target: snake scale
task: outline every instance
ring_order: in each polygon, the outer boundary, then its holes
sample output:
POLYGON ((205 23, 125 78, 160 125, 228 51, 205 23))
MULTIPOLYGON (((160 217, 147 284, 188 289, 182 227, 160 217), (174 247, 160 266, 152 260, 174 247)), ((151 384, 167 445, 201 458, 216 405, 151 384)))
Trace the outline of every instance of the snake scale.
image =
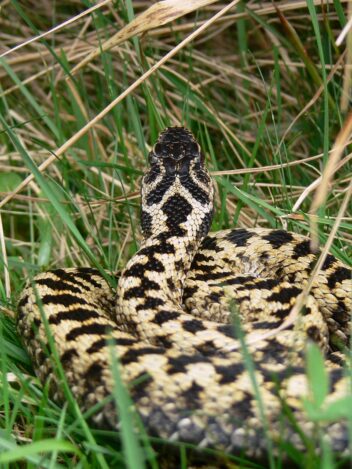
MULTIPOLYGON (((109 338, 114 340, 113 348, 121 366, 121 377, 128 388, 136 409, 150 435, 234 453, 242 451, 257 458, 266 453, 266 432, 275 440, 287 441, 299 449, 305 447, 292 422, 292 418, 307 435, 314 435, 314 424, 308 420, 301 399, 309 394, 305 370, 305 349, 309 340, 317 343, 324 354, 330 385, 327 403, 333 402, 347 393, 348 381, 337 345, 347 346, 352 299, 351 270, 330 254, 314 281, 303 312, 292 325, 275 332, 287 317, 308 279, 318 256, 311 252, 308 237, 277 229, 233 229, 208 234, 212 218, 214 190, 200 147, 190 132, 182 127, 171 127, 162 132, 149 155, 150 168, 143 177, 141 221, 143 240, 140 248, 127 264, 120 276, 116 294, 98 271, 92 268, 58 269, 39 274, 22 293, 18 309, 18 330, 31 357, 38 377, 44 384, 50 376, 50 391, 55 400, 63 399, 62 386, 54 371, 42 314, 44 313, 69 386, 83 411, 111 396, 114 384, 111 368, 111 345, 106 344, 109 338), (258 338, 247 346, 264 411, 259 410, 253 382, 245 364, 241 334, 258 338), (282 399, 291 412, 291 421, 286 420, 282 411, 282 399), (234 326, 234 318, 240 322, 240 328, 234 326)), ((322 427, 334 450, 344 452, 348 447, 347 423, 341 421, 324 423, 322 427)), ((96 426, 118 429, 118 415, 112 400, 108 400, 93 417, 96 426)))

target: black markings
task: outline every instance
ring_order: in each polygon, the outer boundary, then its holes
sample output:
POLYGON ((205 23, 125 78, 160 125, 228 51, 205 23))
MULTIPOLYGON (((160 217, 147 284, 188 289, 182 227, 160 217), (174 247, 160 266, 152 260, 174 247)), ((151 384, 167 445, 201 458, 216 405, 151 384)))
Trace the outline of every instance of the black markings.
POLYGON ((96 270, 94 269, 90 269, 86 268, 86 269, 79 270, 75 275, 75 279, 80 278, 90 284, 95 288, 101 288, 101 285, 92 278, 92 275, 98 275, 101 277, 100 273, 96 270))
POLYGON ((271 338, 267 345, 262 351, 263 355, 262 356, 261 363, 265 364, 266 363, 275 363, 279 361, 282 361, 287 354, 288 350, 287 346, 280 344, 275 338, 271 338))
POLYGON ((234 326, 231 324, 222 324, 224 325, 220 325, 217 327, 217 331, 221 333, 227 337, 234 338, 236 337, 235 330, 234 326))
POLYGON ((124 292, 124 299, 129 300, 127 299, 136 298, 141 298, 145 297, 145 295, 146 291, 150 290, 154 290, 158 291, 160 290, 160 286, 159 284, 144 277, 142 280, 142 285, 138 287, 133 287, 129 289, 124 292))
POLYGON ((277 249, 284 245, 293 241, 293 237, 292 234, 286 231, 282 230, 273 230, 267 235, 263 236, 263 239, 269 242, 273 248, 277 249))
POLYGON ((204 331, 206 329, 201 320, 193 319, 192 320, 188 320, 184 322, 183 323, 183 327, 185 330, 194 334, 200 331, 204 331))
POLYGON ((69 341, 74 340, 79 336, 88 334, 89 335, 102 335, 107 333, 111 327, 110 327, 105 324, 95 323, 91 323, 91 324, 79 326, 75 328, 73 328, 70 332, 66 334, 66 340, 69 341))
POLYGON ((148 195, 146 199, 146 204, 149 206, 160 203, 166 193, 174 182, 176 177, 175 174, 165 174, 161 180, 156 186, 148 195))
POLYGON ((168 363, 169 364, 168 373, 172 374, 179 373, 186 373, 187 365, 203 363, 209 363, 209 359, 201 355, 181 355, 174 358, 170 356, 168 363))
POLYGON ((276 395, 279 388, 279 383, 280 383, 294 374, 304 374, 305 370, 301 367, 293 366, 288 367, 279 371, 268 370, 263 363, 258 363, 258 368, 263 376, 264 377, 264 381, 278 384, 271 391, 276 395))
MULTIPOLYGON (((255 284, 253 288, 257 288, 262 289, 271 290, 280 283, 279 282, 279 281, 275 279, 269 278, 261 280, 255 282, 255 284)), ((251 283, 250 285, 246 285, 246 287, 247 289, 251 289, 251 283)))
POLYGON ((244 392, 244 396, 242 397, 240 401, 235 401, 232 406, 233 412, 230 414, 235 416, 234 420, 240 422, 242 425, 242 422, 247 421, 252 417, 254 417, 255 413, 252 408, 253 402, 253 397, 248 392, 244 392))
POLYGON ((176 194, 167 199, 165 203, 162 208, 163 213, 167 216, 166 224, 172 236, 182 236, 185 234, 185 230, 179 226, 180 224, 186 222, 189 215, 192 211, 192 206, 182 195, 176 194))
POLYGON ((164 354, 164 350, 162 348, 150 346, 144 346, 146 347, 136 348, 131 348, 124 353, 120 358, 121 364, 126 365, 133 363, 138 361, 139 357, 143 357, 145 355, 150 354, 148 355, 155 354, 164 354))
POLYGON ((156 180, 157 178, 161 173, 160 166, 158 165, 153 165, 149 171, 146 175, 144 179, 145 184, 149 184, 156 180))
POLYGON ((292 254, 292 258, 296 260, 301 257, 311 254, 310 246, 310 242, 309 240, 305 240, 299 243, 295 246, 292 254))
POLYGON ((172 311, 162 310, 157 313, 156 313, 154 318, 153 321, 155 323, 161 325, 171 320, 177 319, 180 315, 177 311, 172 311))
POLYGON ((104 348, 107 344, 106 338, 102 338, 93 343, 86 351, 88 354, 92 354, 97 352, 104 348))
POLYGON ((104 372, 105 367, 101 364, 97 362, 93 362, 88 369, 85 374, 85 379, 88 389, 95 389, 95 387, 101 385, 103 381, 102 376, 104 372))
POLYGON ((232 243, 234 245, 238 247, 242 247, 247 245, 247 241, 251 238, 253 237, 253 233, 250 232, 245 229, 235 229, 230 232, 226 237, 226 239, 232 243))
POLYGON ((113 338, 114 344, 122 346, 130 346, 134 344, 139 342, 138 339, 122 337, 120 338, 113 338))
POLYGON ((178 271, 183 271, 184 269, 184 263, 183 259, 178 259, 180 260, 175 261, 175 269, 178 271))
POLYGON ((49 277, 45 278, 41 278, 35 281, 36 285, 43 285, 48 287, 52 290, 57 291, 68 290, 73 293, 82 293, 82 290, 73 285, 67 283, 61 280, 53 279, 49 277))
POLYGON ((208 340, 201 344, 196 346, 196 350, 201 354, 204 356, 208 357, 215 356, 219 357, 224 356, 224 354, 220 349, 219 351, 218 346, 215 345, 213 340, 208 340))
POLYGON ((344 369, 342 368, 338 369, 331 369, 329 373, 330 383, 330 392, 334 391, 337 383, 343 378, 344 374, 344 369))
POLYGON ((155 271, 159 273, 163 273, 165 270, 165 268, 163 264, 153 256, 149 256, 148 262, 144 263, 136 263, 132 265, 129 269, 125 271, 124 275, 126 276, 139 277, 144 277, 144 273, 148 271, 155 271))
POLYGON ((194 295, 198 290, 198 288, 196 287, 185 287, 183 292, 183 296, 185 299, 192 298, 194 295))
POLYGON ((153 382, 153 378, 146 373, 142 373, 135 377, 135 378, 130 389, 130 392, 134 400, 137 400, 149 395, 148 384, 149 384, 153 382))
POLYGON ((334 353, 329 354, 327 358, 333 363, 337 364, 338 365, 343 366, 345 363, 345 361, 343 357, 338 353, 332 352, 334 353))
POLYGON ((215 260, 213 256, 207 256, 201 253, 197 253, 195 256, 193 263, 193 265, 198 267, 199 263, 201 262, 208 263, 215 260))
POLYGON ((205 205, 209 203, 209 197, 207 192, 206 192, 191 179, 189 178, 188 178, 184 181, 182 181, 184 186, 185 186, 192 196, 192 197, 203 205, 205 205))
POLYGON ((77 357, 79 356, 77 350, 72 348, 68 349, 61 355, 60 360, 64 368, 65 368, 71 365, 73 358, 77 357))
POLYGON ((315 326, 313 325, 309 327, 306 332, 309 337, 310 338, 314 341, 319 341, 321 338, 321 332, 317 326, 315 326))
POLYGON ((341 300, 340 299, 335 307, 338 314, 335 319, 336 319, 336 321, 344 324, 346 322, 350 319, 350 311, 347 311, 347 306, 344 301, 341 300), (345 315, 345 313, 348 313, 348 315, 345 315), (344 319, 343 320, 343 321, 340 320, 344 319))
POLYGON ((29 298, 28 294, 24 295, 21 299, 18 304, 18 309, 20 309, 24 307, 25 307, 28 302, 29 298))
POLYGON ((96 311, 83 308, 77 308, 77 309, 59 312, 57 314, 49 316, 49 323, 57 325, 62 321, 69 320, 74 321, 78 321, 82 322, 86 320, 100 317, 100 314, 96 311))
POLYGON ((218 293, 212 293, 207 296, 207 300, 212 303, 216 303, 219 304, 222 296, 223 296, 222 294, 218 293))
MULTIPOLYGON (((91 354, 94 353, 98 352, 104 348, 108 343, 106 337, 99 339, 95 342, 87 349, 87 353, 91 354)), ((139 340, 132 338, 123 337, 119 338, 112 338, 112 341, 113 345, 122 346, 131 346, 139 342, 137 341, 139 340)))
POLYGON ((137 277, 139 278, 144 276, 144 265, 140 263, 135 263, 137 264, 134 264, 128 269, 124 272, 124 276, 129 277, 127 276, 137 277))
POLYGON ((181 393, 180 397, 184 399, 188 410, 195 410, 199 408, 201 402, 200 399, 200 395, 203 391, 203 388, 193 381, 191 386, 185 390, 181 393))
POLYGON ((43 305, 53 304, 56 305, 73 306, 71 305, 79 304, 83 305, 87 304, 87 302, 84 298, 80 298, 74 295, 72 295, 68 293, 62 293, 64 294, 45 295, 42 297, 42 301, 43 305))
POLYGON ((153 256, 160 253, 163 254, 175 254, 175 250, 172 244, 168 243, 167 241, 167 237, 166 233, 161 233, 157 238, 160 242, 159 244, 145 247, 141 249, 138 253, 140 255, 144 255, 148 257, 149 258, 153 256))
POLYGON ((281 322, 280 320, 276 321, 257 321, 252 323, 253 330, 254 329, 268 329, 273 328, 273 329, 280 326, 281 322))
MULTIPOLYGON (((199 251, 205 250, 216 251, 214 252, 219 252, 223 249, 216 244, 218 243, 217 238, 208 236, 204 238, 201 244, 199 251)), ((196 256, 197 257, 198 253, 196 256)))
POLYGON ((174 281, 172 278, 167 278, 166 283, 167 281, 167 285, 170 291, 174 291, 176 289, 174 281))
POLYGON ((200 281, 219 280, 223 279, 232 275, 233 275, 233 273, 229 271, 224 271, 220 272, 209 272, 202 275, 196 274, 195 279, 200 281))
POLYGON ((147 212, 142 209, 141 214, 141 230, 143 234, 144 237, 147 238, 151 236, 152 232, 152 216, 147 212))
POLYGON ((84 280, 96 288, 100 288, 100 284, 95 281, 92 277, 94 275, 101 277, 101 275, 98 270, 92 268, 87 267, 83 268, 78 268, 73 271, 69 271, 64 269, 59 269, 48 271, 53 274, 59 278, 63 281, 69 281, 78 285, 82 285, 83 288, 87 289, 86 285, 80 283, 78 279, 84 280))
POLYGON ((164 305, 165 301, 163 299, 159 298, 150 297, 148 296, 145 300, 143 304, 137 306, 135 310, 139 311, 147 309, 154 309, 160 306, 164 305))
POLYGON ((349 269, 345 267, 338 267, 334 272, 334 273, 329 276, 328 281, 328 287, 331 289, 335 288, 336 284, 342 282, 343 280, 347 280, 352 278, 352 271, 349 269))
POLYGON ((198 236, 202 238, 208 233, 210 228, 213 216, 213 210, 212 212, 206 215, 205 216, 200 226, 198 236))
POLYGON ((235 381, 238 376, 238 375, 242 373, 244 369, 243 364, 239 363, 237 364, 233 364, 226 366, 216 366, 215 368, 217 373, 221 376, 220 380, 220 384, 227 384, 235 381))
POLYGON ((193 263, 191 269, 192 270, 198 274, 198 272, 203 272, 201 273, 207 274, 211 272, 214 268, 214 266, 210 264, 200 263, 202 264, 193 263))
POLYGON ((274 315, 279 318, 281 319, 285 319, 287 317, 291 310, 291 306, 286 307, 288 308, 282 308, 275 311, 274 315))
POLYGON ((302 291, 300 288, 293 286, 289 287, 286 287, 282 288, 279 292, 273 293, 267 299, 267 301, 270 301, 284 303, 290 303, 291 299, 298 296, 301 292, 302 291))
POLYGON ((329 254, 326 257, 322 267, 322 270, 326 270, 330 267, 335 263, 336 259, 333 255, 329 254))

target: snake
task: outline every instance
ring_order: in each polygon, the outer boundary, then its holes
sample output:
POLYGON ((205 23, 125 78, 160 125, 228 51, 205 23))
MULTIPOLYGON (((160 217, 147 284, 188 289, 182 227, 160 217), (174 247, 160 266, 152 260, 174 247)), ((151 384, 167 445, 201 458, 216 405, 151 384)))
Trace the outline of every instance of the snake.
MULTIPOLYGON (((49 387, 50 396, 57 402, 64 400, 63 379, 84 413, 95 406, 94 414, 90 417, 98 428, 120 430, 119 408, 112 397, 116 389, 127 390, 136 413, 149 435, 173 442, 189 443, 197 448, 208 448, 260 458, 267 453, 269 440, 277 445, 287 442, 300 450, 306 450, 303 434, 315 438, 318 423, 309 417, 304 403, 312 397, 306 370, 307 344, 315 343, 323 357, 329 388, 323 405, 331 405, 346 397, 350 384, 345 369, 343 349, 348 346, 352 297, 352 270, 331 254, 327 255, 321 268, 313 280, 303 308, 294 321, 284 327, 285 322, 309 280, 320 253, 311 251, 309 237, 280 229, 262 228, 238 228, 209 233, 214 211, 214 184, 205 163, 205 156, 193 134, 184 127, 167 127, 160 135, 149 154, 149 167, 143 177, 141 187, 141 231, 143 239, 138 250, 119 275, 116 290, 111 287, 106 275, 94 267, 60 268, 38 274, 22 291, 18 304, 17 329, 41 382, 49 387), (57 370, 53 349, 58 357, 63 376, 57 370), (116 380, 116 368, 121 379, 116 380)), ((347 418, 319 422, 319 428, 333 450, 343 453, 348 450, 347 418)))

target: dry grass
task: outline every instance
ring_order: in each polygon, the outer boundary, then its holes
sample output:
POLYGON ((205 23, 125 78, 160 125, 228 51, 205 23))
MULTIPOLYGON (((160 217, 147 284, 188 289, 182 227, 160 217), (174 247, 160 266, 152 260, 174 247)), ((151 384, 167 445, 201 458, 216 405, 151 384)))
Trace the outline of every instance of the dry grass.
MULTIPOLYGON (((351 86, 351 23, 347 23, 346 1, 271 2, 237 1, 226 3, 202 0, 200 8, 194 12, 194 2, 167 2, 152 7, 152 19, 148 21, 150 2, 139 1, 120 3, 105 1, 90 7, 73 0, 54 3, 39 0, 26 2, 2 1, 0 13, 0 196, 0 303, 3 309, 3 334, 7 364, 4 373, 23 372, 32 380, 32 371, 14 331, 13 314, 18 294, 27 278, 47 267, 94 264, 111 272, 121 269, 138 245, 138 189, 148 150, 159 132, 165 125, 187 125, 197 134, 217 182, 217 212, 212 228, 216 230, 232 226, 277 226, 304 233, 310 233, 309 213, 314 221, 316 235, 322 245, 327 241, 333 253, 351 265, 352 241, 352 208, 349 202, 351 174, 351 117, 347 115, 351 86)), ((34 415, 20 403, 9 431, 17 442, 37 440, 30 429, 34 415)), ((102 454, 109 466, 118 460, 115 454, 102 454)), ((100 459, 89 455, 87 464, 104 465, 100 459)), ((72 465, 75 457, 64 457, 64 464, 72 465)), ((22 399, 35 399, 27 390, 22 399)))

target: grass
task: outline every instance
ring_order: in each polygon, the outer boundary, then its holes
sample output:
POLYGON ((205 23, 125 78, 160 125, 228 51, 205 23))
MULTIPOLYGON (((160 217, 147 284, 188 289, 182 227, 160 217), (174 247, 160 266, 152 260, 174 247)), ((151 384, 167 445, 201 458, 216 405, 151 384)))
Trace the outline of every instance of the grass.
MULTIPOLYGON (((114 272, 122 268, 137 248, 139 240, 139 185, 149 148, 164 125, 182 125, 190 127, 202 145, 217 182, 216 212, 212 229, 259 226, 280 227, 305 234, 310 233, 309 212, 315 194, 309 188, 323 172, 339 132, 348 122, 343 91, 351 86, 345 46, 334 43, 347 21, 346 3, 338 0, 321 5, 311 0, 304 4, 240 2, 214 21, 223 5, 211 4, 167 24, 146 32, 141 36, 123 40, 113 51, 105 51, 70 79, 66 79, 75 65, 150 6, 143 1, 109 2, 51 34, 3 55, 0 66, 0 283, 1 324, 0 467, 143 467, 167 467, 163 442, 137 437, 126 413, 119 434, 91 429, 71 397, 64 406, 58 406, 36 379, 28 357, 16 333, 14 315, 17 298, 27 279, 50 267, 94 265, 102 271, 114 272), (208 20, 202 32, 179 44, 208 20), (168 53, 168 60, 150 73, 150 69, 168 53)), ((50 5, 42 0, 35 3, 9 0, 0 9, 0 54, 70 19, 92 5, 68 0, 50 5)), ((352 205, 337 217, 352 175, 349 132, 341 156, 343 164, 333 177, 329 190, 316 212, 319 241, 323 246, 335 224, 339 224, 330 251, 351 266, 352 242, 352 205)), ((268 461, 261 464, 243 457, 215 453, 226 467, 283 467, 286 453, 297 467, 339 468, 344 462, 333 455, 319 437, 305 457, 284 444, 278 457, 269 450, 268 461)), ((323 397, 318 390, 323 374, 319 354, 310 352, 308 374, 320 405, 323 397)), ((175 458, 184 469, 198 458, 187 445, 174 445, 175 458)), ((123 409, 129 395, 113 395, 123 409)), ((349 405, 347 400, 331 415, 340 416, 349 405)), ((310 410, 316 416, 321 410, 318 406, 310 410)), ((215 452, 204 452, 205 459, 215 452)))

